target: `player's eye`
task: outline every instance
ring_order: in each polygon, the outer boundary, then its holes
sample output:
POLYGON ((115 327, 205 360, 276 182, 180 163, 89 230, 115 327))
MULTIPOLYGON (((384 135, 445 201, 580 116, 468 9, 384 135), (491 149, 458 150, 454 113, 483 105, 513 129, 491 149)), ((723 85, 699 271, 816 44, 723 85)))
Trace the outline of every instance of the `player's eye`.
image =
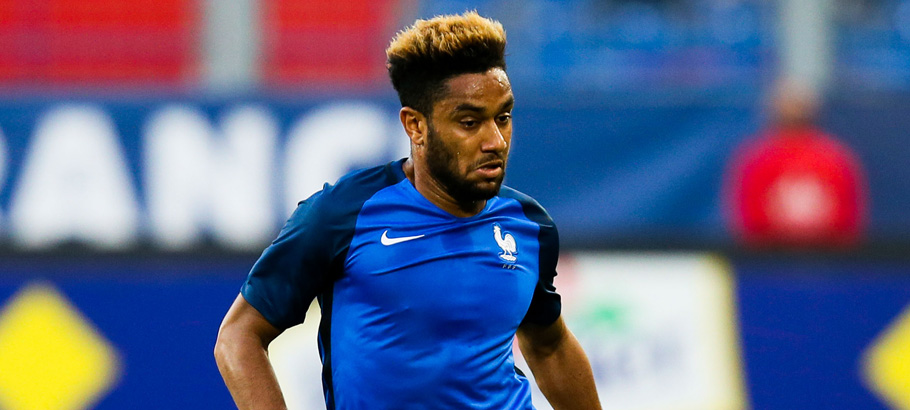
POLYGON ((497 120, 501 123, 508 123, 511 119, 512 115, 509 113, 504 113, 497 117, 497 120))
POLYGON ((475 127, 478 123, 478 121, 471 119, 465 119, 467 120, 462 120, 461 123, 465 128, 471 128, 475 127))

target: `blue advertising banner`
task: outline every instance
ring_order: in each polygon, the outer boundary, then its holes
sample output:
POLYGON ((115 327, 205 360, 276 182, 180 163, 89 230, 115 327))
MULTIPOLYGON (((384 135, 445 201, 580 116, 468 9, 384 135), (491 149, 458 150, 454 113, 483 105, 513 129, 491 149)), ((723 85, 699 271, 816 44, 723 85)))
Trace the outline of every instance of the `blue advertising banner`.
MULTIPOLYGON (((678 375, 688 367, 714 369, 695 373, 698 377, 671 379, 686 386, 712 374, 728 383, 698 383, 704 403, 721 398, 733 408, 778 409, 884 409, 905 407, 910 335, 910 262, 867 259, 837 260, 733 257, 731 265, 738 324, 730 329, 730 335, 738 334, 740 354, 731 354, 728 348, 701 349, 706 341, 718 342, 725 333, 713 326, 726 320, 716 314, 707 289, 723 289, 724 277, 697 258, 657 253, 646 256, 616 253, 563 254, 566 265, 556 285, 566 296, 566 315, 605 379, 603 394, 634 408, 672 396, 662 375, 678 375), (653 368, 647 362, 624 362, 625 354, 651 352, 650 333, 660 336, 653 341, 678 341, 678 359, 653 368), (642 387, 663 379, 663 395, 643 394, 649 390, 615 389, 617 383, 642 387), (622 306, 631 328, 617 328, 616 316, 596 314, 609 307, 622 306), (739 396, 736 380, 745 380, 745 394, 739 396), (666 323, 656 312, 664 312, 675 320, 666 323), (600 365, 625 363, 621 369, 600 365), (701 361, 686 359, 707 354, 701 361)), ((62 256, 31 257, 7 255, 0 262, 0 407, 28 409, 46 408, 143 409, 228 408, 233 404, 214 363, 213 349, 218 327, 256 256, 220 255, 142 255, 98 257, 62 256)), ((316 393, 299 399, 304 403, 319 402, 318 359, 312 333, 284 348, 284 357, 305 357, 306 368, 282 363, 282 373, 302 373, 293 383, 307 383, 299 389, 316 393)))
MULTIPOLYGON (((250 251, 267 243, 296 203, 351 169, 378 164, 408 155, 409 146, 397 117, 398 106, 394 98, 365 97, 348 99, 176 99, 154 98, 60 99, 45 98, 0 100, 0 237, 27 248, 45 248, 74 240, 102 249, 121 249, 149 243, 167 249, 183 249, 211 241, 226 248, 250 251)), ((560 95, 523 97, 519 89, 512 155, 506 183, 537 198, 555 216, 567 244, 591 245, 592 241, 675 238, 720 243, 726 235, 718 206, 720 183, 730 151, 756 126, 752 106, 746 101, 723 106, 706 102, 684 106, 578 101, 560 95)))
MULTIPOLYGON (((101 249, 128 249, 147 244, 166 249, 186 249, 206 243, 244 251, 258 249, 269 241, 296 203, 350 170, 408 156, 409 146, 397 117, 398 105, 393 95, 295 99, 287 97, 209 98, 165 97, 53 98, 0 99, 0 241, 41 249, 76 240, 101 249)), ((516 90, 515 133, 506 183, 535 197, 553 214, 566 245, 588 247, 631 243, 723 247, 729 242, 720 190, 732 152, 760 128, 762 121, 757 95, 649 98, 516 90)), ((910 154, 908 144, 898 144, 907 128, 905 112, 910 99, 870 103, 839 101, 826 115, 832 131, 857 152, 869 179, 869 238, 874 241, 906 242, 910 221, 904 206, 910 192, 902 159, 910 154)))
POLYGON ((86 258, 34 259, 4 258, 0 264, 0 352, 16 353, 14 357, 3 357, 0 364, 0 407, 26 409, 51 408, 137 409, 204 409, 231 408, 233 404, 215 365, 213 350, 219 324, 225 312, 239 292, 239 287, 253 259, 244 257, 212 258, 90 259, 86 258), (47 396, 58 398, 56 403, 46 403, 47 396))
POLYGON ((887 397, 908 397, 906 392, 908 340, 903 339, 877 363, 873 358, 878 346, 887 343, 888 328, 908 327, 910 316, 900 314, 910 306, 910 265, 906 262, 822 260, 766 260, 733 260, 737 276, 742 347, 751 401, 755 409, 887 409, 887 397), (885 363, 904 367, 903 374, 892 371, 888 377, 878 380, 873 377, 885 363))

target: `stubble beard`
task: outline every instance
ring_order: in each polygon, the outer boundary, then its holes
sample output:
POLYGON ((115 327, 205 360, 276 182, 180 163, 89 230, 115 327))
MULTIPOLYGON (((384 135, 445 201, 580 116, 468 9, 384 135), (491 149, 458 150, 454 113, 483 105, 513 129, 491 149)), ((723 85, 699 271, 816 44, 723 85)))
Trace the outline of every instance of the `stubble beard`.
POLYGON ((439 136, 434 127, 430 125, 427 138, 426 153, 428 169, 431 176, 438 181, 449 195, 459 202, 471 202, 490 199, 498 195, 505 175, 505 158, 498 156, 483 158, 481 163, 495 159, 503 159, 503 172, 493 182, 492 186, 482 186, 478 183, 467 180, 466 175, 462 175, 458 166, 457 155, 447 147, 439 136))

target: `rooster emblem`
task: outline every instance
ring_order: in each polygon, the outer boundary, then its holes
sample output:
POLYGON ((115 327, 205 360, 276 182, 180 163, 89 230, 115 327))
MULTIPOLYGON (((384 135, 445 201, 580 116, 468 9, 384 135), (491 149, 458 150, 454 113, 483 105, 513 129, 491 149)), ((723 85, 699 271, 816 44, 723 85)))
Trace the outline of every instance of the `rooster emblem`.
POLYGON ((498 255, 503 260, 510 262, 516 261, 517 247, 514 237, 509 233, 503 233, 501 226, 497 223, 493 223, 494 238, 499 246, 504 252, 498 255))

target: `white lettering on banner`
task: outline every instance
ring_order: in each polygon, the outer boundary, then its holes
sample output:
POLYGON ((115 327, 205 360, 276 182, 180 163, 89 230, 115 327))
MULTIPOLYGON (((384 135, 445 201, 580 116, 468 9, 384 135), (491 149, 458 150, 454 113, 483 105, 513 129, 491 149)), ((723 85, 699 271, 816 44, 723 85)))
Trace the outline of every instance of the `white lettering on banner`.
POLYGON ((374 105, 351 102, 335 104, 312 112, 294 125, 289 133, 288 141, 285 151, 285 197, 289 211, 293 210, 299 200, 305 199, 320 189, 325 182, 333 183, 354 166, 368 165, 387 152, 388 138, 394 125, 385 112, 374 105))
MULTIPOLYGON (((8 220, 14 242, 27 247, 46 247, 67 241, 81 241, 100 248, 124 248, 132 245, 141 231, 160 246, 178 250, 198 243, 207 235, 224 246, 236 249, 259 249, 272 238, 286 211, 290 212, 296 203, 353 168, 377 164, 391 157, 406 157, 410 145, 395 117, 377 105, 361 102, 341 102, 315 108, 291 124, 281 158, 277 157, 280 133, 277 118, 265 108, 247 105, 225 109, 215 125, 200 109, 192 105, 167 104, 151 114, 140 133, 142 139, 139 168, 146 207, 139 204, 116 129, 109 114, 92 105, 60 105, 39 116, 23 165, 10 196, 8 220)), ((7 181, 6 139, 0 132, 0 190, 7 181)))
POLYGON ((55 109, 44 116, 39 122, 26 158, 21 177, 14 192, 10 212, 10 224, 16 241, 29 247, 44 247, 68 240, 79 240, 97 247, 116 248, 130 246, 137 235, 138 215, 138 204, 112 121, 106 113, 95 107, 70 105, 55 109))
POLYGON ((208 216, 206 202, 209 196, 209 185, 206 180, 209 174, 209 139, 213 133, 207 119, 194 108, 172 106, 165 108, 153 115, 147 124, 145 135, 144 166, 144 180, 150 232, 154 240, 161 245, 172 248, 186 246, 200 239, 202 228, 208 216))
POLYGON ((214 181, 215 192, 212 199, 215 206, 213 210, 213 226, 216 237, 229 247, 238 248, 257 248, 274 237, 275 212, 274 199, 275 152, 278 135, 278 126, 273 118, 261 108, 243 107, 233 110, 221 120, 224 140, 220 154, 214 160, 219 163, 216 168, 221 178, 214 181))
POLYGON ((210 126, 208 120, 198 110, 188 107, 171 106, 160 111, 149 121, 146 132, 145 179, 151 233, 157 243, 170 248, 179 248, 199 241, 203 232, 209 227, 217 240, 227 246, 238 249, 259 247, 273 235, 275 216, 273 203, 275 150, 278 129, 274 119, 262 109, 251 107, 235 108, 222 118, 220 135, 210 126))

